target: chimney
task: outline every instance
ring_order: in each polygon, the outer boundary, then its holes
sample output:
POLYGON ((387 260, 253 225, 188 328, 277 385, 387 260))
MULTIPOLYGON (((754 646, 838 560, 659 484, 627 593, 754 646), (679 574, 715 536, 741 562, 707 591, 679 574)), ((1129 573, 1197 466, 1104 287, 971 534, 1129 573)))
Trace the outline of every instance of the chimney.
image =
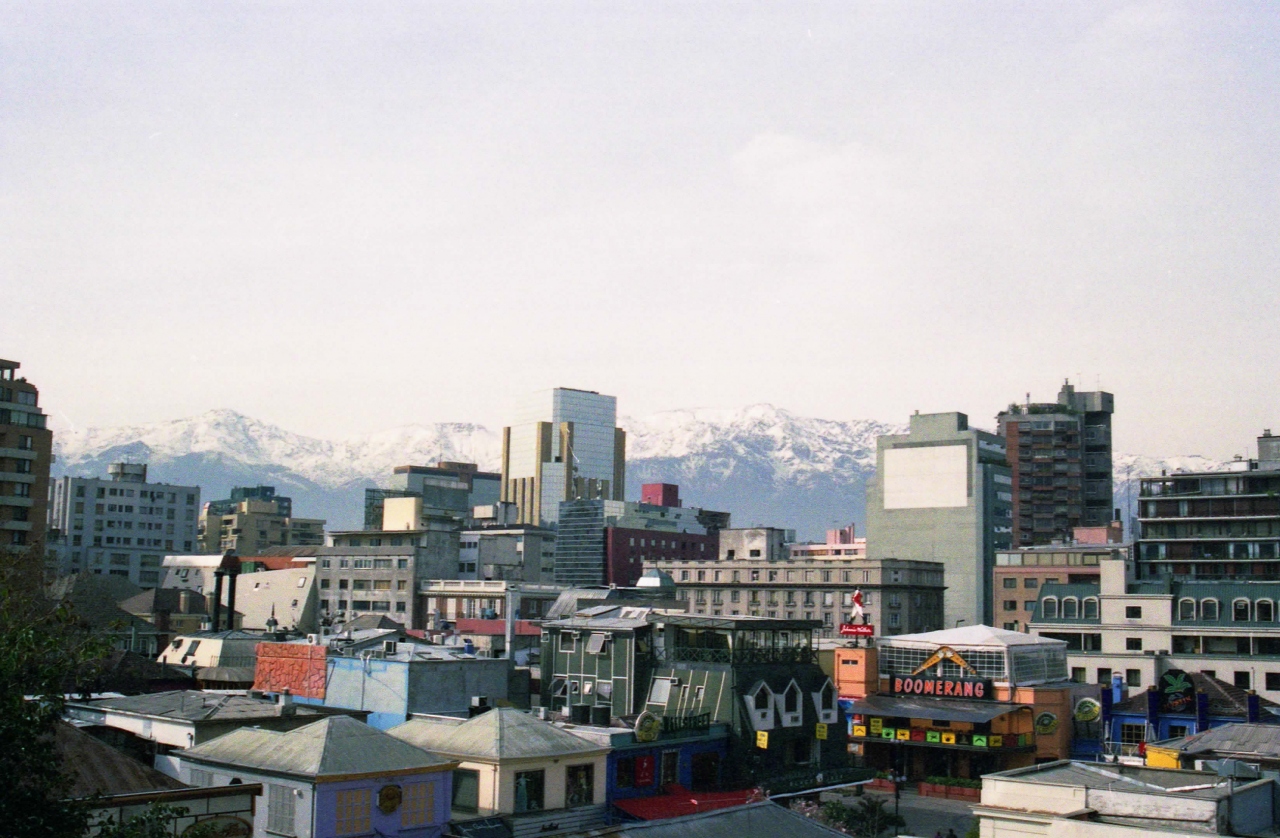
POLYGON ((277 704, 280 709, 280 715, 296 715, 297 709, 293 702, 290 688, 284 687, 277 697, 277 704))

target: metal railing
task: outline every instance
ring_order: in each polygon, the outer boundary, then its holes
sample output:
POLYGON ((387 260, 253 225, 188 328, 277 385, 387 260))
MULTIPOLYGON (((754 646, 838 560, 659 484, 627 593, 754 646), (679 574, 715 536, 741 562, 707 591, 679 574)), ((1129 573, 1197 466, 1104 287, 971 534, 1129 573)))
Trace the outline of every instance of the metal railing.
POLYGON ((654 649, 654 658, 660 662, 687 662, 741 664, 766 663, 817 663, 816 653, 812 649, 803 647, 730 649, 715 649, 682 647, 654 649))

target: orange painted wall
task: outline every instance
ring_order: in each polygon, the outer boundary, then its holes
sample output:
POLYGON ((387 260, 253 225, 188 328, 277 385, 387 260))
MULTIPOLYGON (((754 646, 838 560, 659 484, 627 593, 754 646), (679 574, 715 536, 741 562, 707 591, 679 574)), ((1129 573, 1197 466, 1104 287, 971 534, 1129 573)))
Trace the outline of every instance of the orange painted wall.
POLYGON ((255 690, 278 693, 287 688, 293 695, 306 698, 324 699, 326 682, 326 647, 307 644, 289 644, 264 642, 257 645, 257 657, 254 686, 255 690))

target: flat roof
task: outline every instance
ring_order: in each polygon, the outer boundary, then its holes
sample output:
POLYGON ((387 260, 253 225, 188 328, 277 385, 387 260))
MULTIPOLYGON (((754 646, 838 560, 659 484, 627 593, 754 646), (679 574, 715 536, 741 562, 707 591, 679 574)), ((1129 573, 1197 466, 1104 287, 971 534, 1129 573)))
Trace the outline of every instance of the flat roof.
POLYGON ((746 616, 713 617, 684 614, 663 614, 651 616, 651 622, 687 628, 707 628, 733 630, 819 630, 824 625, 818 620, 793 620, 746 616))
POLYGON ((1096 764, 1064 760, 1056 762, 1016 769, 989 775, 1000 779, 1096 789, 1165 795, 1186 796, 1209 800, 1219 800, 1230 796, 1246 784, 1209 772, 1151 768, 1111 763, 1096 764))

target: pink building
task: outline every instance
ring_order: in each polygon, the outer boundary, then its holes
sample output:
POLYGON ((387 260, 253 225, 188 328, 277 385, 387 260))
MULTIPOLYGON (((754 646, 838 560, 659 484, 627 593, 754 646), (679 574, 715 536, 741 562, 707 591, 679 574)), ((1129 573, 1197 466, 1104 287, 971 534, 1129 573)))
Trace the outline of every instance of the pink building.
POLYGON ((805 558, 845 558, 866 559, 866 538, 856 538, 854 523, 842 528, 827 530, 825 542, 798 543, 790 545, 790 556, 793 560, 805 558))

